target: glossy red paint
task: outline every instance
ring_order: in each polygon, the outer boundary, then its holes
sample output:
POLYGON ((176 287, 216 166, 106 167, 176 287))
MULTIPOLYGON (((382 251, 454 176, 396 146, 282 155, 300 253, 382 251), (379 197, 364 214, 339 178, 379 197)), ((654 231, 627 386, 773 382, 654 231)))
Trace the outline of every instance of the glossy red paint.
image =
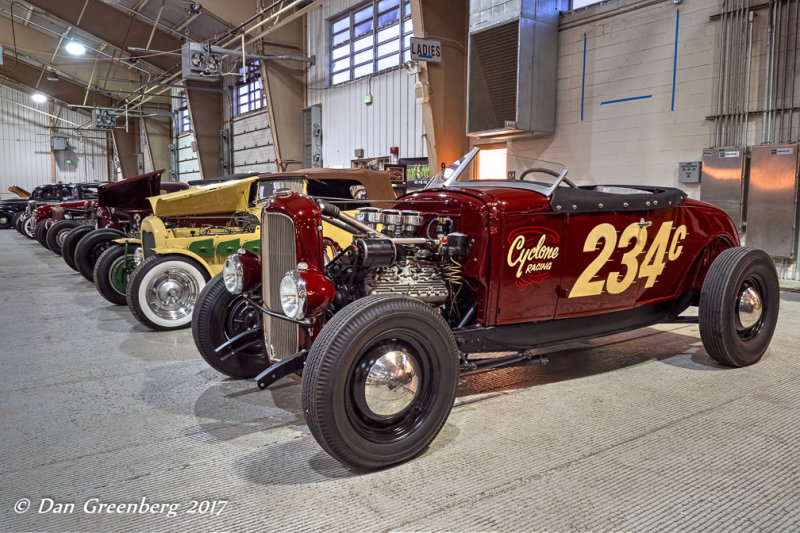
POLYGON ((739 245, 738 235, 732 222, 722 210, 708 204, 688 199, 675 207, 634 211, 578 213, 573 214, 553 211, 544 195, 529 190, 486 186, 479 189, 453 187, 412 193, 399 199, 393 208, 420 210, 426 215, 423 230, 437 216, 446 216, 454 220, 453 230, 465 233, 474 240, 473 250, 462 271, 468 285, 478 296, 478 324, 500 325, 606 313, 671 299, 699 289, 707 269, 714 257, 726 248, 739 245), (639 235, 640 226, 644 233, 642 250, 636 250, 638 239, 630 238, 620 247, 623 232, 639 235), (575 288, 582 276, 592 290, 575 288), (608 253, 608 257, 599 261, 600 253, 608 253), (636 271, 627 274, 628 264, 636 271), (665 266, 658 272, 661 261, 665 266))
POLYGON ((311 265, 301 266, 297 269, 305 284, 306 288, 306 316, 313 317, 323 313, 332 302, 336 294, 336 290, 333 282, 326 277, 321 269, 311 265))
POLYGON ((248 250, 242 250, 237 254, 242 265, 243 273, 242 288, 243 292, 251 292, 259 288, 261 284, 261 260, 256 254, 248 250))
POLYGON ((297 261, 306 263, 319 269, 323 267, 323 256, 322 235, 320 229, 322 223, 320 210, 315 201, 308 197, 295 192, 282 192, 269 198, 263 208, 263 212, 276 212, 284 214, 290 217, 294 224, 297 261))

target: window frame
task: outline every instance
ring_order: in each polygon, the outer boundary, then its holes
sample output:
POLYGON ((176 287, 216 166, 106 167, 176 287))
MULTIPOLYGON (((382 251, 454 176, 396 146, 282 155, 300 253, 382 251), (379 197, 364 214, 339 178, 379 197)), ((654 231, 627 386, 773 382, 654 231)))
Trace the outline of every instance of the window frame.
POLYGON ((181 99, 181 106, 175 111, 177 112, 176 121, 177 135, 181 135, 192 131, 191 121, 189 116, 187 100, 185 91, 181 91, 180 95, 181 99))
POLYGON ((410 59, 410 38, 413 34, 409 0, 397 0, 395 6, 380 10, 380 4, 388 0, 370 0, 356 5, 328 19, 327 82, 329 87, 337 86, 399 67, 410 59), (396 26, 399 34, 379 42, 379 34, 396 26), (379 24, 380 18, 396 10, 399 16, 382 25, 379 24), (372 23, 370 29, 356 36, 354 28, 365 24, 368 20, 372 23), (397 63, 380 69, 381 62, 394 57, 397 56, 397 63), (372 12, 371 17, 356 21, 356 16, 370 8, 372 12), (379 48, 397 43, 397 50, 391 50, 379 55, 379 48), (370 58, 357 63, 355 57, 371 51, 370 58), (336 63, 347 58, 347 66, 334 71, 336 63), (356 44, 366 39, 371 39, 368 46, 356 49, 356 44), (336 25, 347 20, 347 27, 334 32, 336 25), (348 72, 347 80, 336 81, 336 76, 348 72), (335 57, 335 52, 343 50, 346 46, 347 54, 335 57), (371 65, 369 72, 357 74, 358 70, 371 65), (345 33, 348 35, 340 42, 334 44, 334 40, 345 33))
POLYGON ((253 60, 238 69, 237 82, 233 85, 234 101, 234 117, 242 116, 246 114, 264 109, 266 106, 266 100, 263 87, 263 81, 261 77, 260 64, 259 60, 253 60), (247 97, 247 102, 242 104, 242 97, 247 97), (241 79, 242 75, 246 73, 244 82, 241 79))

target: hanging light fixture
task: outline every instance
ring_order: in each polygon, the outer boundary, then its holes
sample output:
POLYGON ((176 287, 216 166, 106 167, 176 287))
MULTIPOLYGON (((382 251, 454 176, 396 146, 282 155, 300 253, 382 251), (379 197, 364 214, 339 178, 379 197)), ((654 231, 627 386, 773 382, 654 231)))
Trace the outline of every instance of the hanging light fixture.
POLYGON ((41 93, 34 93, 31 97, 32 100, 37 103, 43 103, 47 101, 47 96, 41 93))
POLYGON ((76 41, 70 41, 65 45, 65 49, 69 54, 77 56, 85 54, 87 48, 82 44, 76 41))

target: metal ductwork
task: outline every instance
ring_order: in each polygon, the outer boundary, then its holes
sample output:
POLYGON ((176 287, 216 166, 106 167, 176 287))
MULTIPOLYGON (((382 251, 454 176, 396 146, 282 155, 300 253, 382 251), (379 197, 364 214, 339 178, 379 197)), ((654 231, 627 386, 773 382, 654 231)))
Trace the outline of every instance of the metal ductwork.
POLYGON ((474 137, 491 138, 538 134, 552 134, 555 129, 556 79, 558 28, 558 0, 470 0, 467 109, 467 134, 474 137))

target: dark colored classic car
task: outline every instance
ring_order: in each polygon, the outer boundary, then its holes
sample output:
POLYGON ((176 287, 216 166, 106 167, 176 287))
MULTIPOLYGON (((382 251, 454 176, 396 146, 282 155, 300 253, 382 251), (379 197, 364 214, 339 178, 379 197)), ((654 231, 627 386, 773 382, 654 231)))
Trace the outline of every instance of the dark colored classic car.
POLYGON ((6 221, 0 225, 0 229, 4 229, 16 224, 16 229, 22 234, 34 239, 33 231, 34 227, 26 228, 21 222, 28 222, 34 206, 47 202, 59 202, 71 196, 74 191, 74 185, 58 183, 59 184, 49 184, 37 186, 27 197, 15 198, 0 200, 0 221, 6 221), (21 213, 14 222, 13 218, 16 213, 21 213), (30 232, 25 231, 30 228, 30 232))
POLYGON ((566 168, 540 162, 508 162, 509 174, 478 180, 470 166, 477 148, 434 178, 427 188, 399 198, 389 210, 364 209, 354 218, 348 217, 331 201, 316 201, 295 192, 275 192, 262 213, 262 249, 272 251, 261 259, 245 251, 229 257, 218 282, 230 291, 212 304, 220 309, 238 297, 262 315, 264 321, 216 348, 217 358, 258 374, 256 381, 261 389, 290 373, 302 370, 302 410, 314 437, 334 458, 357 469, 376 469, 404 461, 422 452, 439 432, 453 404, 459 373, 533 359, 533 348, 616 333, 676 319, 690 306, 698 306, 699 331, 707 354, 723 365, 744 366, 757 362, 768 348, 778 317, 779 290, 775 266, 765 252, 741 247, 734 223, 720 208, 688 198, 682 191, 668 187, 575 185, 566 178, 566 168), (319 226, 324 219, 350 229, 353 243, 332 258, 325 258, 319 226), (514 352, 505 357, 480 357, 486 352, 514 352))
MULTIPOLYGON (((32 222, 36 239, 45 247, 50 248, 47 238, 50 228, 55 222, 63 220, 71 220, 76 222, 75 226, 82 222, 90 221, 92 217, 92 210, 97 204, 98 188, 101 183, 79 183, 73 189, 73 193, 65 202, 55 203, 45 203, 34 208, 32 222)), ((65 235, 63 228, 60 234, 65 235)), ((61 253, 59 249, 55 253, 61 253)))
POLYGON ((62 256, 67 264, 76 270, 88 281, 94 282, 93 269, 98 257, 117 239, 128 236, 138 235, 140 221, 153 212, 147 198, 165 193, 188 189, 188 184, 180 182, 160 182, 164 169, 112 183, 104 184, 98 188, 97 205, 94 212, 95 226, 87 228, 79 227, 69 232, 62 245, 62 256))

